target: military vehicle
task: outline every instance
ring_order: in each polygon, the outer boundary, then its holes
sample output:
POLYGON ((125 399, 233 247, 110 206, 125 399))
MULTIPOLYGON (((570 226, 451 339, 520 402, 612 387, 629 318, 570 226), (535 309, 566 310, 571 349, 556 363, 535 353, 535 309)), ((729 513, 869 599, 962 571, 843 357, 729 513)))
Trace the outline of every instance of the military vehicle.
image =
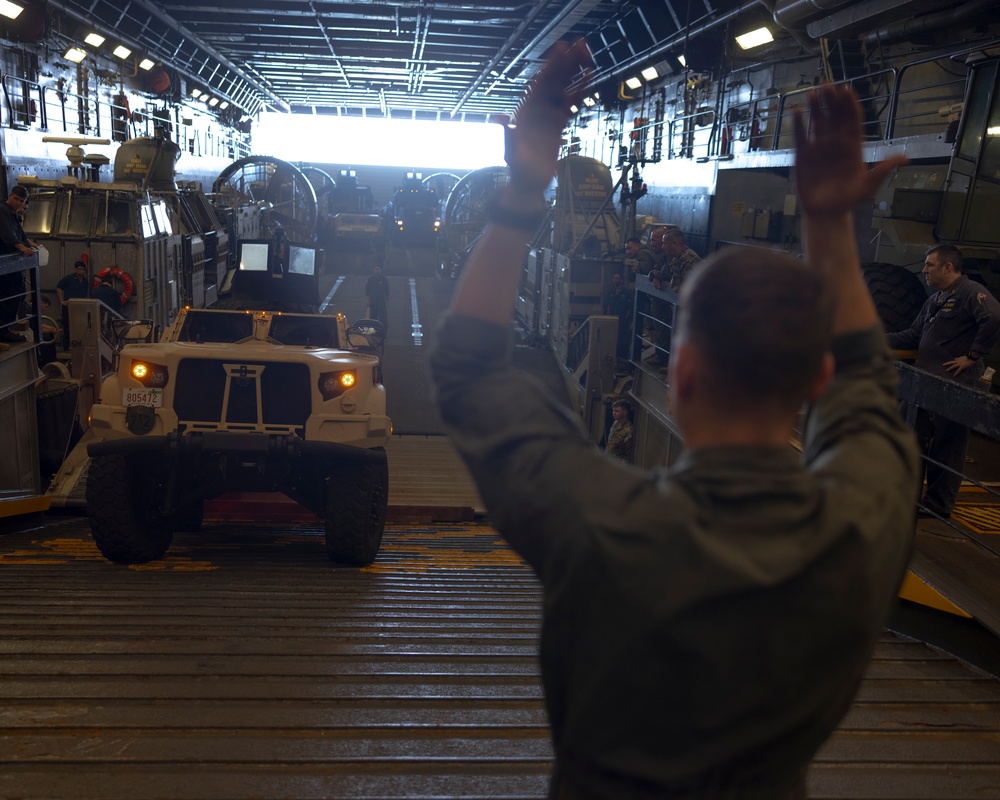
MULTIPOLYGON (((126 343, 118 354, 115 372, 103 382, 100 401, 92 407, 86 499, 95 542, 106 558, 125 565, 160 559, 168 550, 175 530, 199 530, 205 501, 226 492, 282 492, 325 519, 326 553, 337 563, 356 566, 371 564, 378 553, 386 517, 388 473, 384 446, 392 435, 379 368, 384 330, 379 322, 366 320, 350 325, 343 316, 316 314, 316 251, 277 238, 241 242, 231 302, 221 309, 183 308, 156 343, 126 343)), ((147 336, 143 324, 136 323, 135 340, 147 336)))

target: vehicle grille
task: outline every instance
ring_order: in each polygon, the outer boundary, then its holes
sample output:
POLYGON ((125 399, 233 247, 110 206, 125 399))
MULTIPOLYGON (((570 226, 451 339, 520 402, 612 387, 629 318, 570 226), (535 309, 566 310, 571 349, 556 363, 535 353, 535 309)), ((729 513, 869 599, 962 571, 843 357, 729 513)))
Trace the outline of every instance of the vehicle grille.
POLYGON ((270 362, 247 363, 225 359, 188 359, 181 360, 177 372, 174 405, 180 423, 214 423, 226 426, 278 425, 304 427, 311 410, 311 378, 308 366, 300 363, 270 362))

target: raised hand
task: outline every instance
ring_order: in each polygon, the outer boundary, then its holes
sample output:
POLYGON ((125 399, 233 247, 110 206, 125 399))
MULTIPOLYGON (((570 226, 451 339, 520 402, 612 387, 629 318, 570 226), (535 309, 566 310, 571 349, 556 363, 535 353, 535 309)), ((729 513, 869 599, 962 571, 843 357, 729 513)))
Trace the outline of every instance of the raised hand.
POLYGON ((880 185, 894 169, 908 161, 904 155, 892 156, 869 169, 862 159, 861 112, 855 93, 849 86, 824 85, 809 95, 811 132, 807 132, 800 111, 796 109, 794 124, 796 144, 795 175, 797 192, 803 211, 812 216, 836 215, 851 211, 864 201, 873 197, 880 185))
POLYGON ((553 178, 563 131, 571 115, 570 106, 580 104, 584 93, 592 60, 586 42, 582 39, 571 45, 564 42, 556 43, 542 68, 533 79, 526 94, 516 111, 512 122, 505 127, 505 158, 510 170, 510 186, 519 192, 544 192, 553 178))

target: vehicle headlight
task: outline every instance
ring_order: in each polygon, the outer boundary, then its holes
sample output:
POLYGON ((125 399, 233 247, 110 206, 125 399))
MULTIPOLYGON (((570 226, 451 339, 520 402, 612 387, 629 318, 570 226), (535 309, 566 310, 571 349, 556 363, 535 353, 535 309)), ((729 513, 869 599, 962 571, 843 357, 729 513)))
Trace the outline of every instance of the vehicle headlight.
POLYGON ((130 376, 148 388, 162 388, 166 386, 169 380, 169 372, 167 366, 156 364, 151 362, 133 359, 129 372, 130 376))
POLYGON ((357 373, 353 370, 322 373, 319 378, 318 387, 324 400, 330 400, 342 394, 357 384, 357 373))

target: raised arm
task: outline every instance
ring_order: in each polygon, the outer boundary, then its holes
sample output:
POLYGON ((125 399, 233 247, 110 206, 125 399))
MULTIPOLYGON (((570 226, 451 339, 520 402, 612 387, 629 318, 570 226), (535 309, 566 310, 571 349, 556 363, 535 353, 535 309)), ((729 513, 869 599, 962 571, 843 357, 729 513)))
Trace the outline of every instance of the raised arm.
POLYGON ((491 221, 470 257, 454 297, 452 309, 455 313, 501 324, 508 324, 513 312, 528 238, 534 233, 546 209, 544 193, 555 173, 562 133, 570 117, 570 107, 581 100, 585 81, 572 93, 568 88, 590 66, 591 58, 585 42, 581 40, 572 45, 557 43, 545 64, 533 80, 526 95, 505 132, 505 155, 510 175, 508 185, 500 191, 490 215, 491 221))
POLYGON ((825 272, 835 297, 833 332, 837 334, 869 328, 878 322, 877 314, 861 273, 853 223, 853 211, 863 202, 873 197, 879 186, 895 168, 906 162, 905 156, 893 156, 869 169, 862 160, 861 117, 860 108, 853 90, 845 86, 824 86, 809 95, 811 131, 807 132, 801 114, 795 113, 796 148, 795 173, 798 198, 803 212, 807 261, 825 272))

